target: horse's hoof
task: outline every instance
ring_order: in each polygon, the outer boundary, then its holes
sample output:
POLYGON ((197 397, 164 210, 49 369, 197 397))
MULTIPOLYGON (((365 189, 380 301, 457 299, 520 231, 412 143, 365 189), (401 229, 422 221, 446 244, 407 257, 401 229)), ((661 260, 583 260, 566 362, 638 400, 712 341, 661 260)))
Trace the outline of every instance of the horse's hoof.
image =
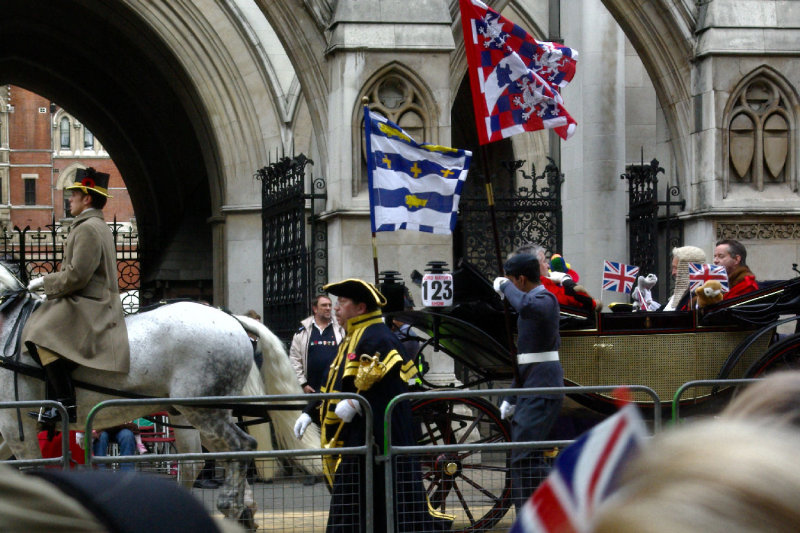
POLYGON ((254 515, 251 509, 245 507, 241 512, 238 517, 237 522, 248 531, 255 531, 258 527, 254 519, 254 515))

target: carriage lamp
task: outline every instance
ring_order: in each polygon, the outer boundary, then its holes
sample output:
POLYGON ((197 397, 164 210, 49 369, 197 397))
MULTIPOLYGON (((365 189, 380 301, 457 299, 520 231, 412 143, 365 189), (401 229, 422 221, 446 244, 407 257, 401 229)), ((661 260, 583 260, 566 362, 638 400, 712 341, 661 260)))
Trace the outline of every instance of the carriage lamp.
POLYGON ((405 307, 405 294, 407 290, 404 284, 399 271, 389 270, 379 272, 379 290, 384 295, 387 300, 387 304, 383 308, 384 313, 399 311, 403 311, 405 307))

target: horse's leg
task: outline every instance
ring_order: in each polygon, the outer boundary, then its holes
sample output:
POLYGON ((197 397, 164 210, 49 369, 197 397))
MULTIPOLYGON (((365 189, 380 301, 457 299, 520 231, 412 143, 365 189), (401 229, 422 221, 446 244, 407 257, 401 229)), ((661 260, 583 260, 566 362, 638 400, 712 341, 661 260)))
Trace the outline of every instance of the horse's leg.
MULTIPOLYGON (((245 475, 244 491, 243 504, 247 507, 255 514, 257 507, 255 502, 253 490, 245 475)), ((207 450, 210 447, 201 439, 201 444, 206 446, 207 450)), ((249 471, 249 460, 247 468, 249 471)))
MULTIPOLYGON (((199 431, 193 428, 173 428, 176 451, 181 454, 190 453, 201 453, 201 441, 199 431)), ((191 490, 193 483, 197 478, 202 467, 202 464, 195 461, 183 461, 178 464, 180 479, 180 483, 186 488, 191 490)), ((188 423, 181 416, 171 417, 171 422, 178 425, 187 425, 188 423)))
POLYGON ((5 440, 0 437, 0 461, 4 461, 9 459, 13 455, 10 448, 8 444, 5 440))
MULTIPOLYGON (((211 452, 224 451, 246 451, 255 449, 257 443, 253 438, 234 424, 229 412, 216 410, 195 408, 188 406, 182 406, 178 408, 186 417, 193 426, 200 430, 203 441, 211 452)), ((225 460, 224 464, 225 470, 225 480, 217 500, 217 507, 226 517, 237 520, 244 526, 252 530, 256 528, 252 511, 244 505, 244 497, 247 465, 248 461, 235 461, 225 460)))
MULTIPOLYGON (((18 459, 39 459, 42 457, 38 439, 38 431, 37 424, 31 419, 30 423, 23 419, 23 425, 24 441, 19 441, 19 430, 15 416, 11 421, 3 424, 0 428, 0 433, 2 433, 4 442, 2 448, 3 459, 8 459, 12 454, 18 459)), ((9 413, 13 411, 9 409, 9 413)))

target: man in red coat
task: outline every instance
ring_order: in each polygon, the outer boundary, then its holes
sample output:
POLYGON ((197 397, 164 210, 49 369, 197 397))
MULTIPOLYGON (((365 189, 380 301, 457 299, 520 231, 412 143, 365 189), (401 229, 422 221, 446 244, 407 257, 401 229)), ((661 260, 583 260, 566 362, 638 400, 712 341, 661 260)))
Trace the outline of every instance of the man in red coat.
POLYGON ((593 311, 598 308, 598 303, 586 292, 584 288, 576 284, 578 280, 577 273, 570 269, 566 278, 557 272, 552 279, 548 267, 549 263, 546 258, 545 248, 537 244, 522 245, 514 252, 517 254, 530 254, 538 259, 540 267, 541 283, 547 290, 555 295, 560 305, 576 307, 593 311))
POLYGON ((736 240, 730 239, 717 241, 714 251, 714 264, 724 266, 727 272, 729 287, 729 292, 725 293, 724 300, 737 297, 752 291, 758 290, 758 285, 755 276, 750 270, 746 264, 746 259, 747 253, 743 244, 736 240))

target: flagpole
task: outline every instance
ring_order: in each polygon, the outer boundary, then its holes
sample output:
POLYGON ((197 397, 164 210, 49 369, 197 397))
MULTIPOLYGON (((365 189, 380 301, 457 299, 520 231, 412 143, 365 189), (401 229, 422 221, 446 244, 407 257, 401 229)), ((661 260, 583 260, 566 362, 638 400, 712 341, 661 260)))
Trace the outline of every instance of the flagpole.
MULTIPOLYGON (((501 276, 505 275, 500 245, 499 234, 496 217, 494 197, 488 161, 489 155, 486 145, 482 145, 481 150, 486 192, 493 234, 495 253, 499 272, 501 276)), ((517 358, 517 351, 513 339, 510 307, 507 299, 503 298, 503 305, 508 347, 512 360, 512 365, 515 381, 519 387, 523 386, 519 370, 517 358)))
POLYGON ((372 240, 373 262, 374 271, 375 285, 377 286, 379 283, 379 273, 378 260, 377 249, 376 232, 372 231, 372 240))

